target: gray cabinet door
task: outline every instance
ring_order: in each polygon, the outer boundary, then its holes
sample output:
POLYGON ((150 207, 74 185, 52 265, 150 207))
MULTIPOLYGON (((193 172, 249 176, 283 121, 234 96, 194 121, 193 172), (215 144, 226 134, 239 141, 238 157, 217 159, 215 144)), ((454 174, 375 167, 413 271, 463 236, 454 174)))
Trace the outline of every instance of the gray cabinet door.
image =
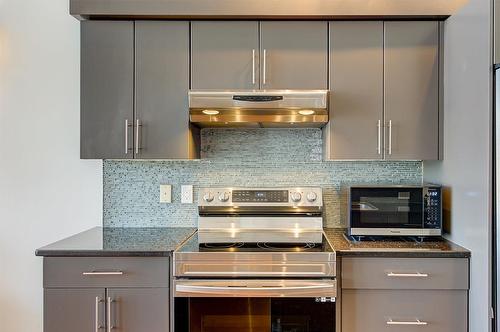
POLYGON ((133 120, 134 64, 134 23, 122 21, 82 21, 81 26, 81 150, 81 158, 94 158, 98 159, 111 158, 121 159, 133 157, 132 148, 132 124, 133 120), (130 126, 126 126, 126 120, 130 126))
POLYGON ((342 290, 342 332, 416 332, 420 331, 431 332, 468 332, 467 297, 469 297, 466 290, 383 290, 342 290))
POLYGON ((330 23, 330 117, 329 130, 330 144, 329 159, 383 159, 383 22, 377 21, 338 21, 330 23))
POLYGON ((105 319, 105 292, 104 288, 98 288, 94 289, 44 289, 44 332, 75 332, 104 331, 105 319))
POLYGON ((159 159, 164 158, 172 159, 179 158, 186 159, 190 157, 190 132, 188 108, 189 71, 189 22, 171 21, 137 21, 136 26, 135 44, 136 60, 136 103, 134 127, 135 151, 135 158, 159 159))
POLYGON ((413 22, 385 22, 384 72, 385 78, 384 94, 385 102, 386 144, 386 159, 405 159, 434 160, 438 159, 439 147, 439 23, 435 21, 415 21, 413 22))
POLYGON ((112 327, 116 331, 139 332, 165 332, 169 331, 169 299, 170 297, 168 288, 111 288, 107 290, 107 295, 112 301, 108 318, 112 327))
POLYGON ((259 89, 259 84, 258 68, 259 64, 259 27, 257 21, 192 21, 191 26, 191 89, 259 89))
POLYGON ((261 89, 327 89, 328 37, 328 23, 319 21, 262 21, 261 26, 261 89))

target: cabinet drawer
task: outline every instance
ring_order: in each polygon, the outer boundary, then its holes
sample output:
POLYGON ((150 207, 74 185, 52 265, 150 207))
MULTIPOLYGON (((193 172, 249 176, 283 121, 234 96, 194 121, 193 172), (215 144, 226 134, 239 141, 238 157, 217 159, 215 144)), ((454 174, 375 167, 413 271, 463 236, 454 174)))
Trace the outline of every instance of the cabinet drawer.
POLYGON ((169 287, 169 257, 56 257, 44 257, 43 282, 45 288, 91 287, 169 287))
POLYGON ((464 289, 469 289, 468 270, 468 258, 384 258, 362 257, 364 258, 346 258, 342 259, 342 288, 351 289, 464 289))
POLYGON ((463 290, 395 290, 391 291, 383 290, 342 290, 342 332, 367 332, 394 331, 414 332, 418 331, 435 332, 467 332, 467 291, 463 290))

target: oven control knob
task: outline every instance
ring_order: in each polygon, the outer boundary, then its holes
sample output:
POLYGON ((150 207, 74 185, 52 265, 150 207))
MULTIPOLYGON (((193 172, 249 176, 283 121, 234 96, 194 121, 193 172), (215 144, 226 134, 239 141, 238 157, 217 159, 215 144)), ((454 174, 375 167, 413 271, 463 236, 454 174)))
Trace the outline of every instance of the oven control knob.
POLYGON ((229 200, 229 194, 226 192, 224 192, 219 195, 219 199, 221 202, 225 202, 229 200))
POLYGON ((212 202, 214 198, 214 195, 210 192, 206 192, 203 197, 204 201, 208 202, 212 202))
POLYGON ((317 197, 317 194, 314 192, 309 192, 306 197, 309 202, 313 202, 316 201, 317 197))
POLYGON ((299 192, 292 192, 291 194, 291 198, 293 202, 297 202, 301 201, 302 196, 301 195, 299 192))

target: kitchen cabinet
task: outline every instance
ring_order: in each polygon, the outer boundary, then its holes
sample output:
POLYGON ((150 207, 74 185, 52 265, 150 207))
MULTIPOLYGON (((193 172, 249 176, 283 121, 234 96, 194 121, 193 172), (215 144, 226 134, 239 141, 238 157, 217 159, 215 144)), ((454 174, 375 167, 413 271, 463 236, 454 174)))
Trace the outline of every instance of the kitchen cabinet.
POLYGON ((170 328, 170 305, 169 272, 170 266, 168 257, 45 257, 44 262, 44 332, 91 331, 102 331, 109 328, 119 330, 134 332, 146 331, 153 332, 167 332, 170 328))
POLYGON ((328 83, 328 33, 327 22, 313 21, 265 21, 261 22, 253 21, 192 21, 191 68, 191 89, 327 89, 328 83))
POLYGON ((261 51, 262 63, 260 67, 261 73, 261 89, 327 89, 328 85, 328 22, 314 21, 262 21, 261 26, 261 51))
POLYGON ((259 23, 255 21, 192 21, 191 26, 191 89, 259 89, 259 74, 258 70, 259 62, 259 23))
POLYGON ((329 152, 332 159, 383 159, 383 153, 383 21, 337 21, 330 23, 330 120, 329 126, 330 134, 330 147, 329 152))
POLYGON ((468 299, 469 277, 469 263, 467 258, 389 258, 367 257, 343 257, 341 270, 342 282, 341 300, 342 332, 381 331, 392 331, 404 327, 410 329, 425 327, 426 331, 453 332, 466 332, 468 327, 468 299))
POLYGON ((439 79, 440 55, 440 34, 439 23, 435 21, 402 21, 380 22, 343 21, 345 22, 330 22, 330 124, 324 129, 326 144, 327 159, 439 160, 439 113, 440 91, 439 79))
POLYGON ((133 142, 131 128, 133 120, 134 86, 134 23, 125 21, 82 21, 81 27, 81 158, 105 158, 128 159, 133 158, 132 147, 133 142))
POLYGON ((135 135, 134 152, 135 158, 154 159, 188 159, 197 157, 196 139, 197 129, 190 126, 188 108, 189 72, 189 22, 181 21, 136 21, 135 26, 135 60, 136 64, 135 75, 135 119, 134 123, 135 135))
POLYGON ((417 22, 386 22, 384 27, 385 31, 384 64, 384 91, 386 134, 387 144, 386 159, 405 159, 434 160, 439 158, 439 23, 435 21, 417 22))
POLYGON ((85 289, 66 289, 44 289, 44 321, 43 328, 45 332, 80 332, 97 331, 104 327, 105 323, 105 288, 85 289))
POLYGON ((171 21, 83 21, 81 27, 82 36, 81 75, 81 157, 103 159, 186 159, 198 157, 197 137, 199 130, 189 125, 187 95, 189 87, 189 22, 171 21))
POLYGON ((404 330, 415 331, 422 328, 430 332, 467 332, 467 292, 457 291, 400 290, 396 291, 390 290, 348 290, 344 292, 342 303, 342 332, 363 332, 400 331, 404 330))
POLYGON ((168 288, 110 288, 106 294, 112 301, 108 319, 110 319, 111 326, 115 326, 115 329, 131 332, 141 332, 145 331, 152 332, 165 332, 169 331, 169 308, 170 296, 168 288))

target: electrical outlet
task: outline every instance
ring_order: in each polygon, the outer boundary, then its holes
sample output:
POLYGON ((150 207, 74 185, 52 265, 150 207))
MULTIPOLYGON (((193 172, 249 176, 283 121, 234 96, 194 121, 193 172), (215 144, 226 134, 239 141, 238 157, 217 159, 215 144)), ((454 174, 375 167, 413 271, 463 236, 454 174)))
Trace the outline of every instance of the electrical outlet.
POLYGON ((164 184, 160 185, 160 203, 171 203, 172 201, 172 187, 171 185, 167 185, 164 184))
POLYGON ((193 186, 191 185, 182 185, 181 188, 181 203, 186 204, 192 204, 193 202, 193 186))

